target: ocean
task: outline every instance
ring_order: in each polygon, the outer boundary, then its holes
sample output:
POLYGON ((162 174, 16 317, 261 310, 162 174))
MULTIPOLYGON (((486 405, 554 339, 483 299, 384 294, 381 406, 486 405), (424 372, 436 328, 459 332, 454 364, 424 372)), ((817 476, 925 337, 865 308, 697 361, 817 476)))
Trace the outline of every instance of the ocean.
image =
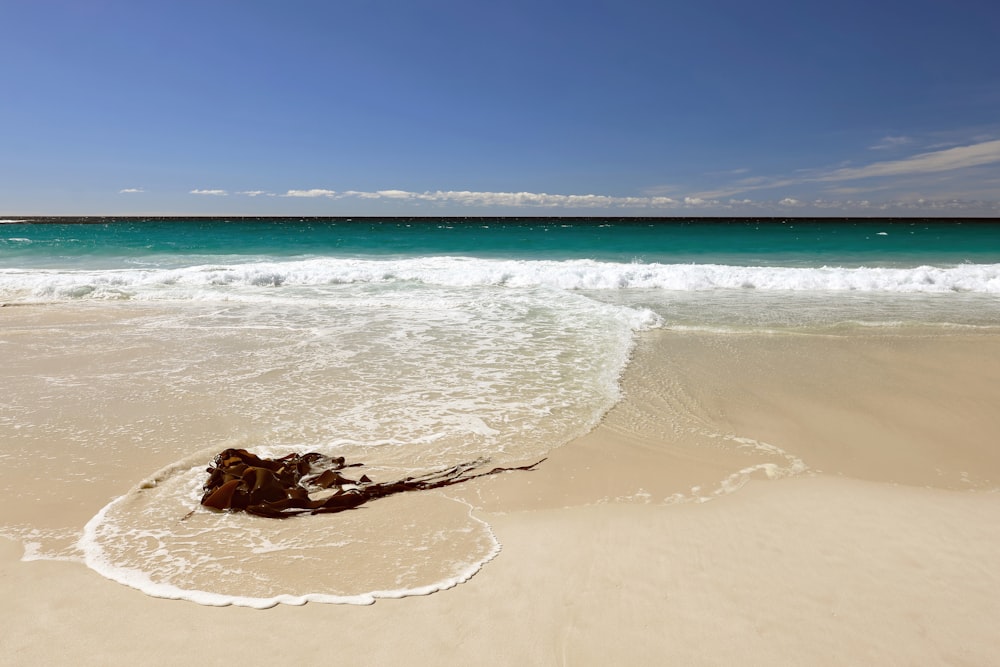
MULTIPOLYGON (((363 462, 372 478, 395 478, 481 459, 501 467, 529 463, 592 429, 621 397, 619 380, 643 331, 848 335, 853 331, 1000 331, 1000 222, 967 220, 433 219, 127 219, 80 223, 0 220, 0 332, 3 391, 0 397, 0 489, 11 502, 0 513, 0 534, 25 543, 26 557, 77 560, 110 578, 162 597, 259 607, 308 601, 370 603, 373 599, 431 592, 464 582, 500 552, 498 538, 468 504, 438 493, 379 501, 363 511, 280 521, 212 512, 197 505, 206 466, 216 451, 235 445, 268 455, 315 451, 363 462)), ((775 475, 800 474, 803 466, 760 445, 775 475)))

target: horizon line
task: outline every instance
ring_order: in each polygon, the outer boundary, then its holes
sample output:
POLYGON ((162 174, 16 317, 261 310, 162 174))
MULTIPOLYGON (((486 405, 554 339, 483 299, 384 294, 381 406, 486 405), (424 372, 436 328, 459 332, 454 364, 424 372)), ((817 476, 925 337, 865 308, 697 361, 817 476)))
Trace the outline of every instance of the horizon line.
POLYGON ((610 221, 714 222, 735 221, 783 222, 788 221, 869 221, 893 222, 946 221, 1000 222, 1000 216, 953 215, 947 216, 864 216, 854 215, 840 216, 798 215, 770 216, 750 215, 706 216, 702 215, 672 216, 628 215, 366 215, 208 215, 161 214, 147 215, 111 215, 95 214, 91 215, 0 215, 0 224, 95 223, 114 221, 131 221, 208 220, 225 221, 229 220, 322 221, 484 221, 564 221, 568 220, 589 221, 610 221))

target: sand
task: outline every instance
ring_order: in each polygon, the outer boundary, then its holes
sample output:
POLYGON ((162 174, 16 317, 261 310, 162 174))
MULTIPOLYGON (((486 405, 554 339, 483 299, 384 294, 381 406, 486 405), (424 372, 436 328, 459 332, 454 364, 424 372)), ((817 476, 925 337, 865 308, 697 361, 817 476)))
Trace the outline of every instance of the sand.
POLYGON ((347 661, 374 664, 585 665, 612 664, 996 664, 1000 617, 1000 465, 996 438, 1000 431, 1000 335, 973 332, 905 331, 835 335, 710 334, 657 331, 644 336, 623 379, 624 398, 593 432, 556 450, 536 472, 501 475, 439 492, 469 502, 492 527, 503 551, 468 582, 432 595, 377 602, 367 607, 317 604, 256 610, 156 599, 107 580, 75 562, 20 561, 21 545, 0 539, 2 664, 330 664, 347 661))

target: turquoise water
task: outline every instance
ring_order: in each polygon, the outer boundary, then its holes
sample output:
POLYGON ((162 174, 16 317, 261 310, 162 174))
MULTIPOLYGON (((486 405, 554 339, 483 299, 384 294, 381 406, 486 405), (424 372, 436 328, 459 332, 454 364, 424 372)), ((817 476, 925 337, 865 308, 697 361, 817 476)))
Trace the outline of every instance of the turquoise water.
POLYGON ((917 266, 923 264, 1000 263, 1000 224, 969 221, 711 221, 493 220, 481 221, 438 219, 412 220, 153 220, 92 224, 10 224, 0 227, 0 267, 34 266, 57 267, 74 263, 113 266, 116 261, 158 260, 168 264, 171 256, 240 256, 286 258, 312 256, 348 257, 455 256, 522 259, 590 259, 612 262, 675 263, 717 263, 753 266, 917 266))
POLYGON ((653 311, 666 326, 723 328, 826 327, 848 323, 994 326, 1000 322, 1000 223, 968 220, 707 220, 671 221, 640 219, 262 219, 148 219, 86 224, 0 224, 0 300, 7 302, 47 302, 67 300, 202 301, 213 298, 320 302, 352 292, 407 293, 429 298, 443 290, 476 290, 492 287, 491 298, 532 290, 584 293, 592 300, 653 311))

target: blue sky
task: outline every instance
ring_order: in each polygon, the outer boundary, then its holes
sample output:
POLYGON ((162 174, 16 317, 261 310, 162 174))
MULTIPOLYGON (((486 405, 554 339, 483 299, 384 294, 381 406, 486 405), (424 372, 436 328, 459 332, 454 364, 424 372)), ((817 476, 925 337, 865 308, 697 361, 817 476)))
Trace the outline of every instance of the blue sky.
POLYGON ((0 215, 145 214, 337 215, 1000 215, 1000 2, 954 0, 644 2, 628 0, 526 1, 234 1, 0 0, 0 215))

